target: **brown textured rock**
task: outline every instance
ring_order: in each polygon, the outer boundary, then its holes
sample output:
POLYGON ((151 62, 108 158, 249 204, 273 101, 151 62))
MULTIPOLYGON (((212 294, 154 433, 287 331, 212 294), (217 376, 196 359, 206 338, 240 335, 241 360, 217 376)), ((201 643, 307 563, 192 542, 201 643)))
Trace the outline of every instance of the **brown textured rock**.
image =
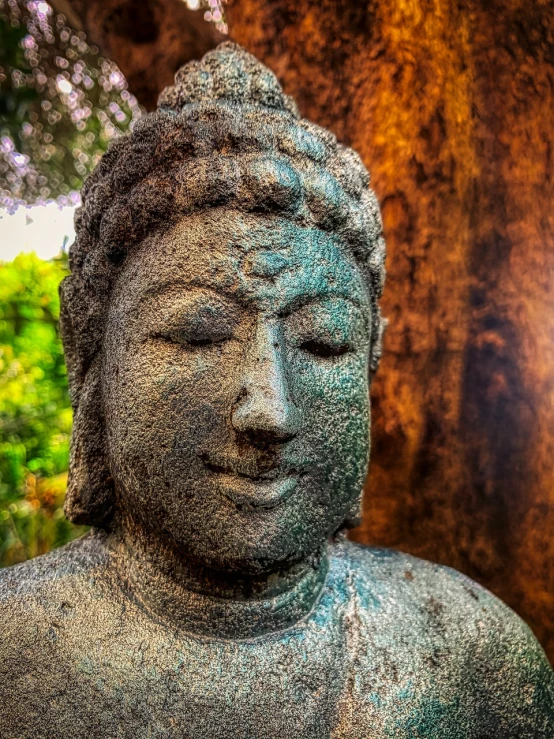
POLYGON ((358 540, 389 545, 459 568, 492 589, 526 619, 554 659, 554 491, 554 309, 553 270, 554 16, 553 3, 513 1, 364 3, 279 0, 236 0, 228 9, 231 34, 274 69, 305 115, 334 131, 341 140, 356 147, 372 171, 374 187, 381 202, 388 246, 388 284, 382 308, 390 323, 385 339, 384 360, 374 386, 372 471, 358 540))

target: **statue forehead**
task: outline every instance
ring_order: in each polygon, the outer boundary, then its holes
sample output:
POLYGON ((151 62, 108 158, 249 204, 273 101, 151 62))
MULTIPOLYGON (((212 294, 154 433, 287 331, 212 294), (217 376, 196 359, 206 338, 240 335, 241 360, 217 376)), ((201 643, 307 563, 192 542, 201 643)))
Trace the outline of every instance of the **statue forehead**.
POLYGON ((368 304, 367 288, 354 258, 336 236, 313 228, 302 227, 284 218, 255 214, 247 214, 228 209, 215 209, 183 217, 169 230, 150 237, 130 260, 121 282, 132 287, 130 294, 161 294, 166 286, 187 286, 206 287, 235 295, 240 298, 283 303, 293 302, 300 295, 317 298, 337 295, 351 299, 365 308, 368 304))

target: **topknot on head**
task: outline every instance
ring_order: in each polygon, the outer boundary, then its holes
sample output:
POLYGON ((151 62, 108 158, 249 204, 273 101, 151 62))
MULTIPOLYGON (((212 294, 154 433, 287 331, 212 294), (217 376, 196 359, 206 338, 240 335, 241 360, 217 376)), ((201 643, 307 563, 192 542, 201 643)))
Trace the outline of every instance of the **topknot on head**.
POLYGON ((166 111, 180 112, 186 105, 220 102, 263 107, 290 113, 295 118, 300 118, 295 101, 284 93, 275 75, 264 65, 240 46, 231 42, 225 42, 206 54, 200 61, 190 61, 175 74, 175 85, 165 88, 158 100, 158 109, 166 111))

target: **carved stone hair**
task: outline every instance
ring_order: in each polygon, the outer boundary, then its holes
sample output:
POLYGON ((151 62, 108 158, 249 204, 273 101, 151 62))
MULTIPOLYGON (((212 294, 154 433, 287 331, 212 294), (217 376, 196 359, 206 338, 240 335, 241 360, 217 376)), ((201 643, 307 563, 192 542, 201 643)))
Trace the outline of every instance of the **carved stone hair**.
POLYGON ((75 218, 76 240, 70 250, 70 274, 61 285, 61 331, 66 356, 74 418, 68 486, 65 508, 67 517, 77 523, 107 526, 114 506, 113 482, 106 461, 101 385, 101 353, 106 311, 113 283, 128 252, 150 233, 171 227, 179 217, 211 207, 226 206, 245 211, 278 214, 304 226, 311 226, 338 235, 356 260, 368 284, 372 313, 371 371, 376 371, 380 355, 383 323, 377 303, 383 289, 385 249, 379 207, 374 193, 369 189, 369 175, 357 153, 337 142, 333 134, 299 117, 295 102, 284 94, 274 74, 235 43, 224 43, 198 61, 191 62, 177 72, 174 85, 160 95, 157 111, 139 120, 131 134, 115 141, 82 187, 82 205, 75 218))

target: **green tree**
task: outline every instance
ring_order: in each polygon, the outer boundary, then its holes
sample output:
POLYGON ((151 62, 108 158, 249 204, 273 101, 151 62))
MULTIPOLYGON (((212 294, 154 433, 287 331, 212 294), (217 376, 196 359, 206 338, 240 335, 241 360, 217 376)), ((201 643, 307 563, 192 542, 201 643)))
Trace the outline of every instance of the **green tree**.
POLYGON ((54 13, 47 3, 30 0, 0 0, 0 204, 11 209, 21 203, 29 203, 56 198, 66 201, 76 201, 83 178, 92 170, 112 139, 128 129, 131 123, 142 115, 135 97, 129 93, 125 79, 115 64, 100 56, 97 47, 88 43, 85 34, 68 26, 63 15, 54 13))
POLYGON ((21 254, 13 262, 0 265, 0 564, 10 564, 41 553, 80 534, 83 530, 72 526, 64 519, 62 507, 68 461, 69 440, 72 420, 63 352, 57 329, 59 313, 58 284, 66 273, 65 258, 44 262, 33 254, 21 254))

